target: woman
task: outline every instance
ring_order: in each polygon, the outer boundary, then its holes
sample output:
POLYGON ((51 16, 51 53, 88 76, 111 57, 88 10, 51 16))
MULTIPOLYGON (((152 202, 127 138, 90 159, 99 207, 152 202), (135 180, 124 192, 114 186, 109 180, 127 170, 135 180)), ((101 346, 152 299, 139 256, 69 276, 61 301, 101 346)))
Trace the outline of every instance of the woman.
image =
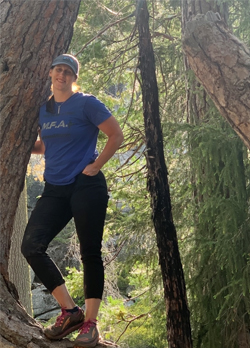
POLYGON ((123 141, 123 135, 118 123, 104 105, 93 96, 73 92, 73 85, 78 76, 79 64, 75 57, 67 54, 62 54, 53 61, 49 74, 53 87, 53 96, 40 108, 39 119, 39 132, 40 140, 36 141, 32 153, 45 155, 45 170, 44 174, 45 186, 44 191, 30 217, 24 236, 22 246, 22 252, 35 273, 55 298, 63 311, 54 324, 44 330, 45 335, 52 340, 61 339, 74 330, 80 329, 80 333, 76 339, 75 346, 80 347, 95 347, 99 339, 99 334, 96 324, 96 320, 102 297, 104 282, 104 272, 101 254, 101 247, 104 223, 108 199, 106 182, 101 169, 106 162, 110 159, 123 141), (73 216, 80 244, 80 249, 84 270, 85 313, 75 304, 68 291, 61 273, 50 257, 46 253, 47 247, 52 240, 66 225, 73 216), (99 156, 96 150, 97 137, 100 129, 108 138, 106 145, 99 156))

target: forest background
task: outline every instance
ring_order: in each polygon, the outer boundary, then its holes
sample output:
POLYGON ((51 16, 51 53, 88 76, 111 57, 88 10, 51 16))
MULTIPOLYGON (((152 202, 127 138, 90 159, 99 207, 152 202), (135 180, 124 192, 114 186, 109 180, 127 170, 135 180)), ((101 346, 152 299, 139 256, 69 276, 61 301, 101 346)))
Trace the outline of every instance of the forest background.
MULTIPOLYGON (((250 330, 250 236, 249 232, 250 162, 249 151, 218 112, 199 83, 192 92, 204 116, 199 119, 195 110, 188 110, 191 96, 187 91, 194 82, 194 74, 186 68, 181 39, 181 7, 179 1, 148 1, 152 37, 159 94, 165 157, 168 168, 174 221, 178 235, 179 245, 186 282, 194 348, 222 348, 239 347, 239 334, 250 330)), ((122 126, 126 139, 118 153, 104 168, 109 188, 110 199, 105 229, 104 260, 106 267, 106 296, 100 312, 100 325, 105 338, 118 342, 123 347, 163 348, 167 346, 165 305, 154 229, 151 219, 150 201, 146 183, 145 135, 143 122, 140 79, 138 65, 138 42, 133 15, 134 5, 129 1, 103 1, 89 0, 81 3, 72 41, 68 52, 77 55, 81 65, 81 70, 78 82, 81 91, 95 95, 107 105, 122 126), (130 306, 125 306, 124 298, 130 299, 130 306)), ((227 1, 229 8, 229 26, 237 37, 250 46, 250 5, 248 0, 227 1)), ((31 159, 27 174, 28 191, 42 180, 41 158, 31 159)), ((71 269, 68 278, 68 284, 72 293, 79 301, 83 301, 81 270, 71 269)), ((58 237, 70 244, 76 235, 72 224, 58 237)), ((99 136, 99 151, 105 141, 104 136, 99 136)), ((28 200, 34 199, 33 191, 28 200)), ((217 1, 222 6, 225 1, 217 1)))

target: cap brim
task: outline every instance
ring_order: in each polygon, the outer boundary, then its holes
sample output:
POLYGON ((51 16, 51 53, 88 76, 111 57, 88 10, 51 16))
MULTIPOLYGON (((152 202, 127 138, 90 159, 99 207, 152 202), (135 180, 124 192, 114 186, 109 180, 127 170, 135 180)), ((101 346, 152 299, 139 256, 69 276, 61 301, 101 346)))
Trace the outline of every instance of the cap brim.
POLYGON ((64 61, 62 62, 56 62, 56 63, 51 65, 51 67, 54 67, 58 65, 65 65, 69 66, 75 75, 78 76, 77 74, 73 69, 71 65, 64 61))

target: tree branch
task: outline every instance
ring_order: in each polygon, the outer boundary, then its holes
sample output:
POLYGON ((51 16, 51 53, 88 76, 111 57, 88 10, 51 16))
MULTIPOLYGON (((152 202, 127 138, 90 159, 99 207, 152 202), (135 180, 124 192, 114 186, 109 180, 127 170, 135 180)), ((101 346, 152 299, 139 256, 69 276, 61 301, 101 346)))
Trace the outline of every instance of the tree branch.
POLYGON ((161 37, 160 36, 172 41, 175 39, 177 39, 177 37, 174 37, 170 35, 158 32, 154 31, 156 32, 153 32, 151 38, 157 37, 161 37))

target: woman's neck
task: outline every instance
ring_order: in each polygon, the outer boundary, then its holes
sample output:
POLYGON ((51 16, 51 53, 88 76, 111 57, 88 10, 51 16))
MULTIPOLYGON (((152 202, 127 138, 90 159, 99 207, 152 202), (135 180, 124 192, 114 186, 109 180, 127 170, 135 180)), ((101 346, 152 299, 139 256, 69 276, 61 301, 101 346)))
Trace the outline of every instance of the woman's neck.
POLYGON ((59 102, 64 102, 71 97, 74 93, 73 91, 64 92, 58 91, 53 91, 54 97, 55 102, 61 103, 59 102))

